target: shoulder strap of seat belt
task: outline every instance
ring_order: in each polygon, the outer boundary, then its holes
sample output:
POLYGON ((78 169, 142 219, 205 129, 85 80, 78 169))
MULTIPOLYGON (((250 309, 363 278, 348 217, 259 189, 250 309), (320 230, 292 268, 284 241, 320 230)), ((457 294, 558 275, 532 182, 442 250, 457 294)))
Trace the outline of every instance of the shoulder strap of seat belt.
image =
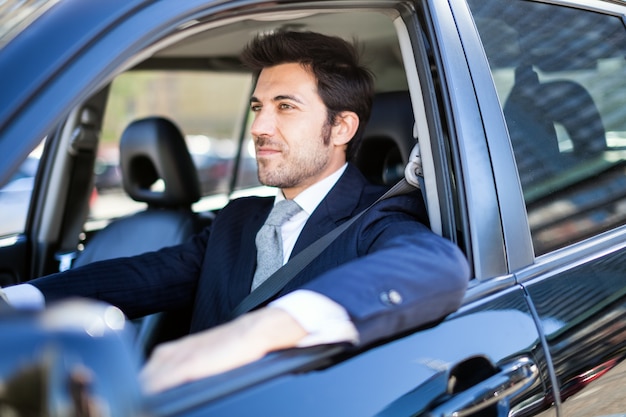
POLYGON ((403 178, 372 204, 350 219, 329 232, 311 244, 295 256, 268 278, 245 298, 240 303, 231 314, 231 318, 234 318, 249 311, 262 304, 268 300, 286 286, 289 281, 293 278, 301 271, 334 241, 335 239, 378 202, 390 197, 410 192, 416 188, 411 184, 404 178, 403 178))

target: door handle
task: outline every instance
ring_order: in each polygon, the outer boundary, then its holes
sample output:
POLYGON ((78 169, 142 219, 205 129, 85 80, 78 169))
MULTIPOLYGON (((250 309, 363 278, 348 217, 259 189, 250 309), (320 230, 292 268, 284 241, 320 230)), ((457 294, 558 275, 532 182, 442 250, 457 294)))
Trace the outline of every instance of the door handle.
POLYGON ((482 410, 521 392, 531 386, 537 380, 539 373, 537 366, 528 358, 521 358, 517 360, 502 366, 500 372, 457 394, 445 402, 439 405, 428 413, 429 416, 438 417, 465 417, 482 410))

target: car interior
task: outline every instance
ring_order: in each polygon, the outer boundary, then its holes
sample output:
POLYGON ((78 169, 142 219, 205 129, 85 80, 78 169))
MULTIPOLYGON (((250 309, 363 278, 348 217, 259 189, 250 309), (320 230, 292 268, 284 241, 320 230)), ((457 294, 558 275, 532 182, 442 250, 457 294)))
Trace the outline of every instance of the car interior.
MULTIPOLYGON (((151 117, 132 121, 122 135, 120 142, 120 156, 122 179, 125 191, 133 200, 147 204, 146 209, 114 220, 92 236, 73 261, 72 267, 78 267, 92 262, 139 254, 183 243, 209 223, 213 216, 212 212, 195 213, 191 205, 200 199, 201 190, 195 166, 180 129, 170 120, 163 117, 151 117), (160 180, 164 186, 158 189, 150 188, 160 180)), ((138 327, 137 342, 139 346, 152 347, 164 340, 169 340, 187 333, 190 309, 158 313, 136 320, 138 327)))
MULTIPOLYGON (((229 140, 238 149, 232 154, 235 163, 230 166, 227 192, 204 193, 198 179, 198 169, 189 149, 188 121, 157 107, 153 112, 128 120, 119 140, 118 151, 123 194, 142 205, 132 207, 132 212, 97 220, 90 211, 90 196, 96 180, 85 181, 86 173, 94 171, 99 145, 98 140, 112 111, 106 101, 112 101, 112 86, 119 75, 137 72, 148 73, 243 73, 237 57, 242 47, 254 34, 277 30, 313 30, 356 40, 363 52, 363 60, 375 74, 376 92, 372 113, 355 163, 371 181, 391 186, 404 177, 405 167, 416 141, 415 120, 397 30, 392 16, 383 10, 351 10, 343 12, 323 13, 317 11, 248 16, 219 27, 201 19, 195 20, 179 33, 156 42, 81 104, 67 120, 58 146, 69 141, 73 150, 68 155, 60 150, 56 159, 70 167, 72 181, 66 185, 67 197, 49 195, 48 203, 55 200, 68 214, 58 227, 42 224, 41 230, 54 242, 40 251, 43 255, 35 269, 43 274, 100 260, 137 254, 182 242, 210 222, 213 216, 228 199, 247 193, 259 192, 259 187, 235 187, 245 148, 250 139, 244 126, 229 140), (212 202, 208 209, 197 210, 195 205, 201 198, 212 202), (216 200, 217 193, 226 198, 216 200)), ((189 311, 162 312, 138 321, 138 342, 147 355, 156 343, 186 334, 189 311)), ((249 124, 248 105, 244 102, 235 118, 249 124)), ((97 198, 102 201, 113 194, 102 191, 97 198)), ((225 94, 220 92, 214 100, 224 100, 225 94)), ((52 168, 49 174, 53 183, 55 175, 52 168)))
MULTIPOLYGON (((176 243, 209 221, 229 199, 244 195, 272 193, 256 183, 254 160, 250 153, 248 99, 254 83, 253 75, 245 73, 238 59, 239 51, 253 35, 279 30, 311 30, 357 40, 364 62, 375 75, 376 91, 373 110, 356 163, 371 181, 391 185, 402 177, 413 146, 419 141, 425 165, 423 194, 426 198, 431 229, 457 243, 471 259, 471 245, 463 234, 463 214, 452 168, 440 162, 453 159, 453 151, 442 146, 445 157, 435 155, 419 138, 428 136, 433 123, 440 123, 442 141, 446 141, 445 123, 426 113, 420 84, 435 86, 432 96, 438 96, 436 67, 422 38, 410 38, 398 11, 385 8, 330 10, 307 9, 291 11, 278 5, 259 11, 247 11, 225 22, 197 15, 142 47, 85 96, 57 130, 50 133, 41 160, 51 160, 41 168, 27 227, 37 232, 33 239, 32 277, 109 257, 127 255, 176 243), (92 175, 102 157, 104 145, 115 152, 114 163, 122 167, 115 187, 99 187, 105 178, 92 175), (199 82, 198 74, 217 80, 223 87, 206 89, 199 82), (210 148, 195 149, 201 136, 211 137, 210 148), (157 240, 149 224, 158 220, 161 229, 157 240), (420 73, 410 68, 432 64, 420 73), (166 94, 169 90, 182 93, 174 99, 166 94), (106 202, 104 216, 95 207, 106 202), (200 183, 191 179, 196 170, 200 183), (165 223, 173 227, 166 234, 165 223), (227 118, 232 126, 224 128, 227 118)), ((572 81, 540 79, 576 70, 582 61, 573 53, 587 50, 610 57, 621 54, 617 41, 598 53, 586 48, 591 39, 573 43, 570 62, 541 55, 549 45, 524 30, 526 24, 504 10, 470 1, 492 70, 515 73, 501 98, 530 215, 534 204, 543 204, 541 187, 534 186, 538 164, 546 169, 561 169, 549 153, 568 164, 580 154, 601 153, 607 147, 607 135, 599 116, 599 108, 587 91, 572 81), (573 152, 559 151, 557 126, 563 126, 571 138, 573 152), (513 40, 504 50, 489 41, 504 33, 513 40), (534 145, 527 138, 541 139, 541 145, 534 145), (513 45, 521 39, 526 51, 513 45), (553 99, 566 93, 569 100, 553 99)), ((537 254, 548 251, 535 239, 537 254)), ((592 15, 588 24, 600 27, 592 15)))
POLYGON ((577 158, 583 159, 600 153, 607 149, 605 133, 600 114, 591 96, 583 86, 571 80, 558 80, 540 83, 536 72, 528 65, 522 65, 515 70, 515 83, 504 105, 504 112, 507 119, 513 146, 520 149, 518 155, 527 155, 527 159, 519 160, 520 178, 524 186, 529 186, 544 178, 575 164, 577 158), (570 155, 559 152, 559 145, 555 125, 562 124, 571 138, 574 147, 570 155))

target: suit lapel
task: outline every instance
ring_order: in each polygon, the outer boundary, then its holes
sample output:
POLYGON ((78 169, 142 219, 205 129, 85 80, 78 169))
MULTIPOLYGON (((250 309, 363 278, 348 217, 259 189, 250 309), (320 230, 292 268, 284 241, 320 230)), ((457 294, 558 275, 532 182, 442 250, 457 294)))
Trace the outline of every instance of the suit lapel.
POLYGON ((356 168, 349 163, 346 170, 335 185, 321 202, 316 209, 311 215, 304 227, 298 239, 292 252, 291 257, 295 255, 322 236, 332 230, 338 225, 344 222, 354 214, 358 206, 364 186, 366 182, 364 178, 356 168))

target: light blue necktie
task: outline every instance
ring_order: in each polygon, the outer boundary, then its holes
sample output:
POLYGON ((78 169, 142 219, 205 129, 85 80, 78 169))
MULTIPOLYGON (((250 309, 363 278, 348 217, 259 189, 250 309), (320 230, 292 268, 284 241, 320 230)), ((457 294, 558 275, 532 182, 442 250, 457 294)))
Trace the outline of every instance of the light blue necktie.
POLYGON ((256 289, 260 285, 271 275, 283 265, 283 247, 281 233, 281 226, 288 220, 300 211, 301 207, 292 200, 285 199, 275 204, 266 221, 257 234, 255 241, 257 249, 257 268, 253 279, 252 290, 256 289))

